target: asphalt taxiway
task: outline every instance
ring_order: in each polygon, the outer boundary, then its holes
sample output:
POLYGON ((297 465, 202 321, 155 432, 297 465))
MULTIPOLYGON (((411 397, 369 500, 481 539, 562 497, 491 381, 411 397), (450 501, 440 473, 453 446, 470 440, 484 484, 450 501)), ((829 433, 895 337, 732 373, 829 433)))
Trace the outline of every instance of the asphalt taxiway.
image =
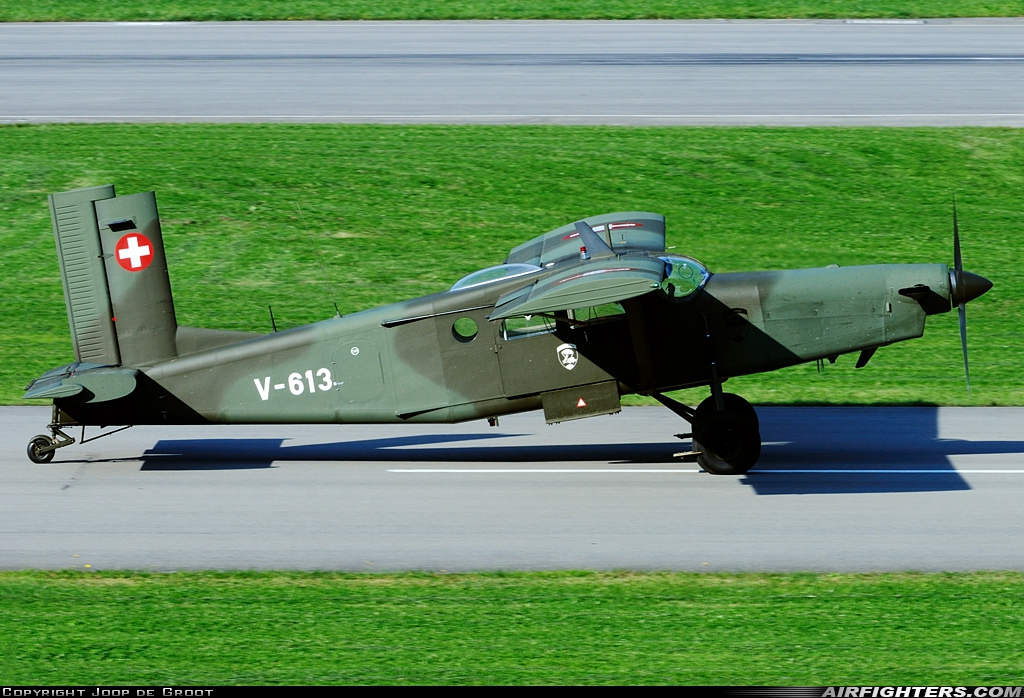
POLYGON ((755 21, 509 21, 417 22, 48 23, 0 24, 0 122, 123 121, 292 121, 304 122, 863 125, 1024 125, 1024 36, 1024 19, 755 21))
POLYGON ((547 427, 538 412, 503 418, 495 429, 480 421, 458 425, 401 425, 137 427, 108 438, 63 449, 51 464, 34 465, 24 455, 25 443, 48 421, 44 408, 0 407, 0 568, 182 569, 481 570, 524 569, 831 570, 835 571, 1024 569, 1024 408, 761 408, 764 455, 745 477, 712 476, 672 457, 688 445, 672 437, 686 425, 664 408, 627 408, 620 414, 547 427))

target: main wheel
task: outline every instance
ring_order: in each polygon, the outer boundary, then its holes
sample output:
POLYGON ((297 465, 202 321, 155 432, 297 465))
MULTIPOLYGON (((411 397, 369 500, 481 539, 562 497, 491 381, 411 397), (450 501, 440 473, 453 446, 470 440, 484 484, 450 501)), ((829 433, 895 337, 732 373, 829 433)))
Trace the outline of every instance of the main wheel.
POLYGON ((44 435, 37 435, 32 438, 28 444, 27 449, 27 454, 30 460, 38 464, 51 462, 56 452, 53 450, 42 452, 39 450, 53 444, 53 440, 49 437, 44 435))
POLYGON ((710 473, 724 475, 737 475, 745 473, 756 463, 761 451, 761 440, 757 425, 741 412, 732 410, 727 410, 720 412, 713 412, 694 425, 693 450, 699 452, 697 462, 710 473))
MULTIPOLYGON (((751 404, 739 395, 730 393, 723 393, 724 406, 726 410, 738 412, 746 417, 753 422, 755 429, 759 430, 759 419, 755 409, 751 404)), ((716 411, 714 397, 710 396, 701 402, 695 410, 699 417, 705 417, 716 411)))

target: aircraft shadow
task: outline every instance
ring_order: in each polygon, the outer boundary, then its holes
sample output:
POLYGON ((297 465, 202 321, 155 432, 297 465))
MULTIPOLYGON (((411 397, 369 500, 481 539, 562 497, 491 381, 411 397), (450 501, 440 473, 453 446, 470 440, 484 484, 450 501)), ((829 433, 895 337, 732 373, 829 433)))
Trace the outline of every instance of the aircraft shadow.
POLYGON ((536 463, 551 462, 680 463, 672 454, 686 448, 684 442, 524 446, 468 446, 445 448, 428 447, 434 444, 526 436, 521 434, 462 434, 458 435, 424 435, 290 446, 283 445, 284 439, 222 439, 162 440, 144 453, 142 470, 266 469, 275 461, 347 461, 447 463, 536 463))
POLYGON ((895 408, 853 407, 784 407, 760 410, 762 439, 767 443, 757 464, 741 481, 759 494, 798 494, 937 491, 969 490, 970 486, 952 465, 949 456, 1024 453, 1024 441, 973 441, 939 438, 939 411, 937 407, 895 408))
MULTIPOLYGON (((761 408, 761 432, 766 443, 756 467, 739 481, 760 495, 954 491, 971 487, 954 469, 949 456, 1024 453, 1024 441, 972 441, 938 438, 938 408, 792 408, 761 408)), ((672 454, 688 449, 687 443, 669 439, 648 443, 634 443, 506 446, 487 442, 523 434, 481 433, 421 435, 290 446, 282 438, 161 440, 143 455, 143 470, 269 469, 274 461, 350 461, 424 463, 590 463, 683 465, 672 454)))

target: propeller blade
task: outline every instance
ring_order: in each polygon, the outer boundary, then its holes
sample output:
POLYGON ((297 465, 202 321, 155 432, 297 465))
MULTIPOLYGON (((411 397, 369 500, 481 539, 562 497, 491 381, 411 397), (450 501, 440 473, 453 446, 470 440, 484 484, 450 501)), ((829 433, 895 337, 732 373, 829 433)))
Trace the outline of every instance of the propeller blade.
POLYGON ((962 303, 957 306, 959 319, 959 324, 962 346, 964 362, 967 391, 970 396, 971 392, 969 374, 967 344, 965 305, 962 303))
POLYGON ((966 314, 966 292, 958 227, 955 193, 954 191, 953 196, 954 255, 954 301, 957 305, 959 325, 964 363, 967 389, 969 396, 971 392, 970 386, 967 341, 966 314))
POLYGON ((958 226, 955 193, 953 195, 953 215, 954 237, 954 255, 955 293, 957 297, 954 301, 957 305, 962 305, 964 289, 964 281, 962 259, 958 226))

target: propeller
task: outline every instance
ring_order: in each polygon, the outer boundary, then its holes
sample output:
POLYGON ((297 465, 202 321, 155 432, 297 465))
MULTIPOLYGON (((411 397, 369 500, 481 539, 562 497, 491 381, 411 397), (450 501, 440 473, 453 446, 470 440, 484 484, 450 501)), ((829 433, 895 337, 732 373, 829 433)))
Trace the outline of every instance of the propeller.
POLYGON ((966 319, 966 305, 964 276, 958 226, 955 192, 953 198, 954 257, 953 288, 953 297, 957 303, 958 317, 965 371, 966 385, 969 396, 971 392, 969 374, 966 319))

